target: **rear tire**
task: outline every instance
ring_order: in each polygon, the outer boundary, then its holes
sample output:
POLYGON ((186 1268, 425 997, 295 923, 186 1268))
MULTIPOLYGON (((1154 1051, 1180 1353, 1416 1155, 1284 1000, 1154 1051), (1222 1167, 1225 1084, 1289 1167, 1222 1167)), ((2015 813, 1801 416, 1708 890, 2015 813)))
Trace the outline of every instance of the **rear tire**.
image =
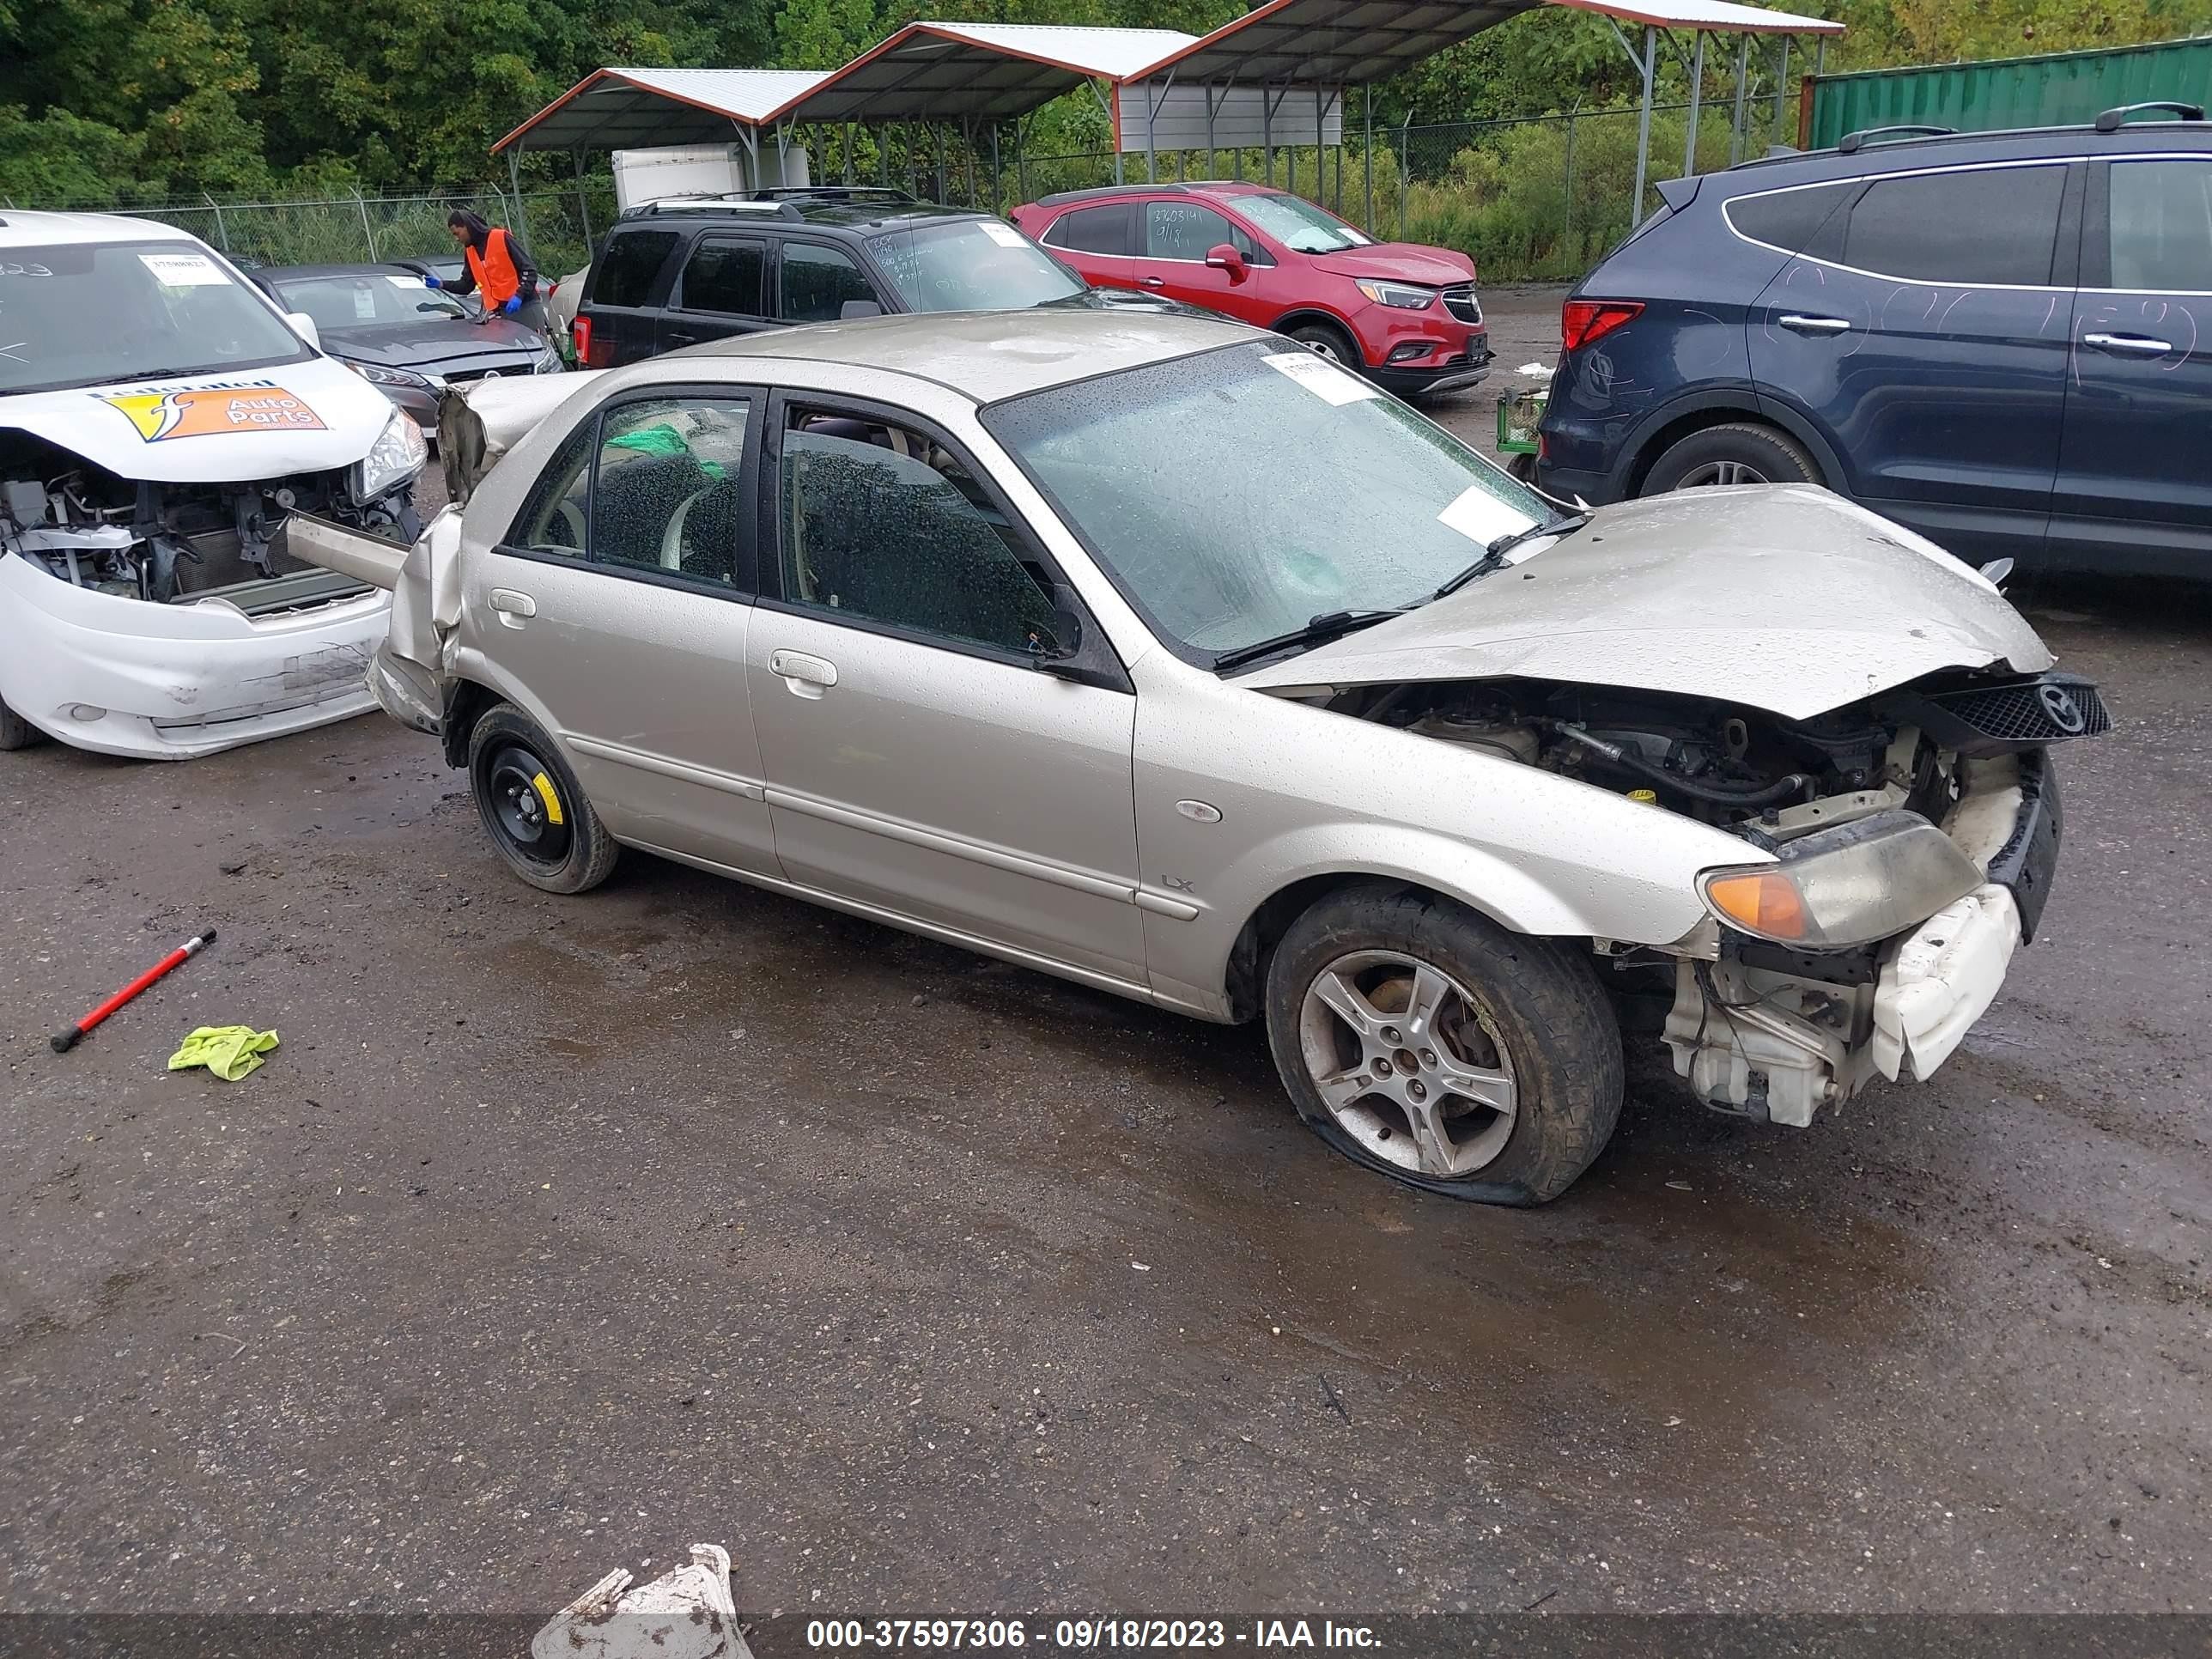
POLYGON ((30 746, 42 739, 46 734, 0 702, 0 751, 14 750, 30 746))
POLYGON ((1302 322, 1285 331, 1289 337, 1352 374, 1364 374, 1364 365, 1356 343, 1346 331, 1334 324, 1319 321, 1302 322))
POLYGON ((1455 901, 1376 881, 1340 890, 1314 904, 1285 933, 1267 969, 1266 1006, 1271 1054, 1300 1116, 1331 1146, 1358 1163, 1423 1191, 1471 1200, 1524 1206, 1562 1194, 1601 1152, 1617 1125, 1625 1086, 1620 1027, 1589 963, 1559 944, 1511 933, 1455 901))
POLYGON ((556 747, 537 725, 511 704, 501 702, 478 719, 469 737, 468 764, 471 793, 487 832, 511 871, 541 890, 565 895, 583 892, 603 883, 616 866, 621 848, 605 828, 556 747))
POLYGON ((1818 465, 1801 444, 1774 428, 1754 422, 1731 422, 1697 431, 1674 443, 1661 454, 1644 478, 1638 494, 1647 496, 1680 489, 1723 485, 1823 482, 1818 465))

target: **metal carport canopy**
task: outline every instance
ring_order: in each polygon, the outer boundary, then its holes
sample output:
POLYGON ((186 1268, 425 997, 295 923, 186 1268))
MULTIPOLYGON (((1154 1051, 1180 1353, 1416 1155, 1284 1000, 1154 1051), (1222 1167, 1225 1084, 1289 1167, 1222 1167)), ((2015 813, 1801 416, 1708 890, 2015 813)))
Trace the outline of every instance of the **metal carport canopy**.
POLYGON ((492 149, 584 150, 726 143, 765 124, 774 110, 830 77, 828 71, 683 69, 604 68, 586 77, 565 94, 500 140, 492 149))
POLYGON ((1024 115, 1079 86, 1132 79, 1153 63, 1195 42, 1195 37, 1174 30, 928 21, 912 22, 872 50, 797 93, 769 113, 768 121, 778 124, 1010 119, 1024 115))
POLYGON ((1255 9, 1127 78, 1147 81, 1171 74, 1180 82, 1365 86, 1394 76, 1437 52, 1544 3, 1560 4, 1659 29, 1689 29, 1702 32, 1827 34, 1843 33, 1843 24, 1722 0, 1479 0, 1453 4, 1445 0, 1269 0, 1255 9))

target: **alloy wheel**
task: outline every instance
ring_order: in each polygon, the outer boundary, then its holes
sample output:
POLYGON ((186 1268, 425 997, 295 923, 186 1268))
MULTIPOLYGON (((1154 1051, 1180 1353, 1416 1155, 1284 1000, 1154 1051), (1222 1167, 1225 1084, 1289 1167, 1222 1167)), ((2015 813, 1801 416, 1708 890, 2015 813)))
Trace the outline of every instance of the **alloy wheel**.
POLYGON ((1674 486, 1677 490, 1705 487, 1762 484, 1771 482, 1755 465, 1740 460, 1719 459, 1701 464, 1686 471, 1674 486))
POLYGON ((1325 1108, 1340 1127, 1376 1158, 1427 1177, 1462 1177, 1485 1167, 1503 1152, 1515 1125, 1519 1095, 1510 1060, 1482 1006, 1455 979, 1417 957, 1391 951, 1369 950, 1338 957, 1313 978, 1302 1001, 1299 1031, 1300 1055, 1325 1108))

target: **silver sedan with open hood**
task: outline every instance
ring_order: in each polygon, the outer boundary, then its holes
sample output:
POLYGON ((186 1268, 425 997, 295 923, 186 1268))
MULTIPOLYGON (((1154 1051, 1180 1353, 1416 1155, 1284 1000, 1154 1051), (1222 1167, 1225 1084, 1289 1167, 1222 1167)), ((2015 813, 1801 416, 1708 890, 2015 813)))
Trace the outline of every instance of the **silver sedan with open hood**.
POLYGON ((1991 583, 1905 531, 1809 487, 1705 491, 1568 514, 1370 386, 1270 335, 1182 317, 1041 313, 879 319, 754 337, 583 378, 556 409, 545 390, 486 389, 449 410, 448 453, 499 459, 404 557, 337 527, 295 532, 325 562, 397 586, 392 634, 372 676, 381 702, 466 769, 491 845, 524 881, 568 894, 605 880, 623 846, 644 849, 1211 1020, 1262 1020, 1297 1113, 1347 1157, 1431 1191, 1512 1203, 1557 1196, 1604 1147, 1622 1103, 1624 1028, 1651 1030, 1697 1098, 1723 1111, 1800 1126, 1881 1078, 1927 1077, 1993 1000, 2048 895, 2060 829, 2050 747, 2106 728, 2094 688, 2066 674, 1991 583))

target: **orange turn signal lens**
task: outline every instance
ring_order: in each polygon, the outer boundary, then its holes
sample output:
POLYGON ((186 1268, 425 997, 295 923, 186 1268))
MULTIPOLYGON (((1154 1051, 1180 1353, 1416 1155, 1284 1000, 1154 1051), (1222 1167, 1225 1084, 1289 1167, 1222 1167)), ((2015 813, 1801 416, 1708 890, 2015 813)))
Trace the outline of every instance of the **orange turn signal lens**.
POLYGON ((1802 895, 1788 878, 1772 870, 1733 873, 1714 878, 1705 884, 1707 902, 1721 916, 1750 933, 1771 939, 1800 941, 1809 937, 1810 927, 1802 895))

